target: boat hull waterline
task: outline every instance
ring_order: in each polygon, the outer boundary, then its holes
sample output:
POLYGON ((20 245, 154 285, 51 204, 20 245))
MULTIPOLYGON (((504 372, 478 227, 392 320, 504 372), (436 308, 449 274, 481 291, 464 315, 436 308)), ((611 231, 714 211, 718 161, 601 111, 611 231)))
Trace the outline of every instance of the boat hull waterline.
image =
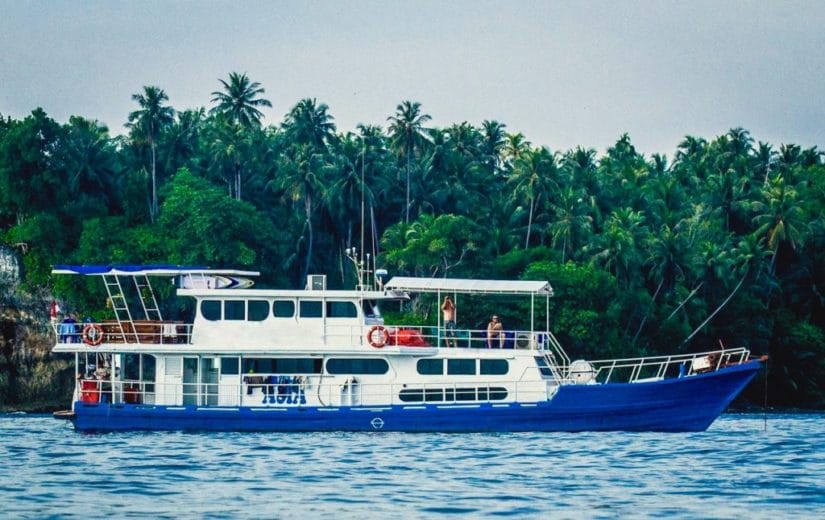
POLYGON ((693 432, 706 430, 757 374, 763 365, 758 360, 690 377, 647 382, 582 385, 562 385, 550 400, 532 403, 481 403, 451 404, 412 403, 403 405, 320 407, 294 406, 227 407, 173 406, 76 402, 73 422, 76 429, 86 431, 161 430, 207 431, 329 431, 458 432, 577 431, 642 431, 693 432))

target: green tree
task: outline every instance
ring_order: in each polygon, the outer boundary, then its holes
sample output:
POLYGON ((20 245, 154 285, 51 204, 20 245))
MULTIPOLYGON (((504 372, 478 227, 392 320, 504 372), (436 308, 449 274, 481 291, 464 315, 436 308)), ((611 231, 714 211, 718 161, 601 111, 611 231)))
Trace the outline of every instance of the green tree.
POLYGON ((396 107, 396 114, 387 118, 391 123, 388 129, 391 141, 391 146, 399 157, 405 161, 406 181, 406 194, 404 214, 404 222, 408 224, 411 203, 410 199, 411 177, 411 163, 415 154, 421 152, 427 139, 424 125, 432 118, 428 114, 421 114, 421 102, 404 101, 396 107))
POLYGON ((157 183, 157 160, 156 153, 157 141, 161 132, 174 122, 174 108, 164 104, 169 98, 163 90, 156 86, 144 86, 142 93, 133 94, 132 99, 139 104, 139 109, 130 113, 128 119, 127 127, 134 143, 147 143, 151 152, 151 193, 150 216, 154 222, 158 212, 157 183))
POLYGON ((259 127, 263 114, 258 108, 272 106, 270 101, 259 96, 265 93, 265 89, 257 82, 251 81, 247 74, 232 72, 229 76, 229 82, 219 79, 224 90, 212 92, 212 102, 217 104, 210 110, 212 114, 219 114, 229 121, 244 128, 259 127))

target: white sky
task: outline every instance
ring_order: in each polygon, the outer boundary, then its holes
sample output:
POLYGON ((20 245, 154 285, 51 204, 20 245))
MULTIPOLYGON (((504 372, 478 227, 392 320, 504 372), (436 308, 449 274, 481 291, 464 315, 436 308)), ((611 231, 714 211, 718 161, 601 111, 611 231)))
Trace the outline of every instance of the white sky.
POLYGON ((626 131, 643 153, 663 152, 670 157, 685 134, 711 138, 739 125, 749 130, 756 140, 825 147, 825 1, 533 2, 458 1, 396 2, 137 2, 0 0, 0 114, 21 118, 39 105, 61 123, 74 114, 103 121, 117 134, 135 105, 130 96, 147 84, 164 88, 176 110, 209 105, 211 94, 231 71, 244 72, 263 85, 274 108, 265 110, 268 123, 277 123, 300 98, 311 97, 328 104, 340 131, 353 130, 358 123, 385 125, 398 103, 407 99, 421 102, 436 126, 495 119, 507 124, 507 131, 524 133, 531 142, 562 151, 580 145, 604 150, 626 131))

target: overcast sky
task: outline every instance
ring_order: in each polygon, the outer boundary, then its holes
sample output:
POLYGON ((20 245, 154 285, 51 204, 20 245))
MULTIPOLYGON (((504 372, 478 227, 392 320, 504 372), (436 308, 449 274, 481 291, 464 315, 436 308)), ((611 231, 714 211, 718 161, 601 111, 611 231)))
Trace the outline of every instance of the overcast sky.
POLYGON ((148 84, 162 87, 176 110, 210 105, 211 94, 230 71, 245 72, 264 87, 274 108, 265 110, 268 123, 278 123, 297 101, 308 96, 328 104, 340 132, 354 129, 357 123, 385 124, 401 100, 420 101, 436 126, 493 119, 506 123, 508 132, 522 132, 533 143, 562 151, 582 144, 602 151, 626 131, 642 153, 672 153, 686 134, 711 138, 739 125, 749 130, 756 140, 825 148, 825 1, 535 2, 442 1, 422 2, 129 2, 0 0, 0 114, 21 118, 39 105, 61 123, 75 114, 105 122, 114 133, 122 133, 128 113, 136 107, 130 96, 148 84))

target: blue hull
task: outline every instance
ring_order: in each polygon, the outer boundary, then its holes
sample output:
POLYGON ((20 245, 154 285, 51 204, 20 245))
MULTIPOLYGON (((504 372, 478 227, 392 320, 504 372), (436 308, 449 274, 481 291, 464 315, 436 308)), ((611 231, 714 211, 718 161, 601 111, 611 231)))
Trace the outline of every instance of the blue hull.
POLYGON ((755 361, 700 375, 646 383, 562 386, 550 401, 531 403, 489 404, 433 404, 327 408, 309 407, 178 407, 123 404, 101 404, 75 403, 75 428, 84 431, 155 430, 224 431, 390 431, 489 432, 540 431, 666 431, 677 432, 706 430, 761 369, 761 363, 755 361))

